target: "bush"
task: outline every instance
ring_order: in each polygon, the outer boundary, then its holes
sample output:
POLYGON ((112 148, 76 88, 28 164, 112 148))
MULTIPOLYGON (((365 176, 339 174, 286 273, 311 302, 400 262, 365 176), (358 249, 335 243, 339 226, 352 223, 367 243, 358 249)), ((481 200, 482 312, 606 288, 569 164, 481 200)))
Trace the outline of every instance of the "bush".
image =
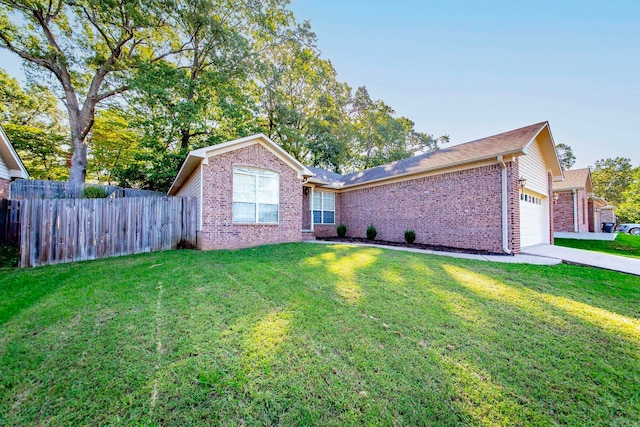
POLYGON ((338 225, 336 230, 337 232, 338 237, 344 238, 346 235, 347 230, 346 225, 341 223, 341 224, 338 225))
POLYGON ((20 257, 20 253, 18 248, 12 246, 4 245, 0 245, 0 268, 9 267, 16 267, 19 265, 20 257))
POLYGON ((377 234, 377 231, 374 225, 372 224, 368 226, 366 232, 366 236, 368 240, 374 240, 377 234))
POLYGON ((103 187, 95 186, 88 186, 83 189, 83 198, 95 199, 98 198, 106 198, 107 196, 107 191, 103 187))
POLYGON ((411 229, 407 229, 406 231, 405 229, 404 235, 405 241, 410 244, 414 242, 416 238, 416 236, 415 231, 411 229))

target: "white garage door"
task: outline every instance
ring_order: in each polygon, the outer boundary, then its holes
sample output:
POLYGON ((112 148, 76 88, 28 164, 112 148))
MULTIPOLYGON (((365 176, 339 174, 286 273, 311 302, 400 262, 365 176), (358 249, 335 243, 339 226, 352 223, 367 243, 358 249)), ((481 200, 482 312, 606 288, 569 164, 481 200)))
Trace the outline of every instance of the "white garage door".
POLYGON ((521 247, 523 247, 545 243, 549 245, 549 215, 548 198, 530 194, 520 194, 520 233, 521 247))

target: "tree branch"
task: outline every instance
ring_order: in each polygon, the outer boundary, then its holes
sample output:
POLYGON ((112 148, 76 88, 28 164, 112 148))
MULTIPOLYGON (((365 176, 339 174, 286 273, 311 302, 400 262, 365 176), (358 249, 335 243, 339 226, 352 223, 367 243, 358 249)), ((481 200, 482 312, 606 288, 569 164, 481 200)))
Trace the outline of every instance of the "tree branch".
POLYGON ((126 85, 117 88, 103 93, 96 96, 95 98, 96 102, 101 102, 101 101, 110 97, 124 92, 130 89, 130 86, 126 85))

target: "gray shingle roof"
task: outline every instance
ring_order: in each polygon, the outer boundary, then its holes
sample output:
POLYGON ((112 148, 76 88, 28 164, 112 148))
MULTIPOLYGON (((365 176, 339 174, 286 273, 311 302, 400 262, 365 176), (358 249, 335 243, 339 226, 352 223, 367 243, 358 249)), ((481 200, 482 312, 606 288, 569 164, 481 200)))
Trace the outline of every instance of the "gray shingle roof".
POLYGON ((521 152, 548 123, 542 122, 536 124, 484 138, 398 161, 345 175, 341 175, 318 168, 307 168, 317 175, 311 179, 314 183, 317 178, 321 181, 336 187, 344 187, 363 184, 375 181, 389 179, 400 176, 441 169, 496 157, 502 155, 515 154, 521 152))

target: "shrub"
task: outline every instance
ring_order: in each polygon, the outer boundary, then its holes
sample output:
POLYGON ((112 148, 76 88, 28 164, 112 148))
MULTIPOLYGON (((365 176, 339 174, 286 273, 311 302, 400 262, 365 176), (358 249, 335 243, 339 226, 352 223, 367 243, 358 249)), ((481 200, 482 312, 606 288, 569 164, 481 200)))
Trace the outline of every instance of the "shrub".
POLYGON ((374 225, 372 224, 370 224, 367 228, 366 232, 366 236, 368 240, 374 240, 377 234, 377 231, 374 225))
POLYGON ((95 199, 98 198, 106 198, 107 196, 107 191, 103 187, 95 186, 88 186, 83 188, 83 198, 95 199))
POLYGON ((345 224, 342 223, 338 225, 336 230, 337 232, 338 237, 340 237, 342 238, 346 236, 347 229, 345 224))
POLYGON ((405 229, 404 235, 405 241, 410 244, 414 242, 416 238, 416 236, 415 231, 411 229, 407 229, 406 231, 405 229))

